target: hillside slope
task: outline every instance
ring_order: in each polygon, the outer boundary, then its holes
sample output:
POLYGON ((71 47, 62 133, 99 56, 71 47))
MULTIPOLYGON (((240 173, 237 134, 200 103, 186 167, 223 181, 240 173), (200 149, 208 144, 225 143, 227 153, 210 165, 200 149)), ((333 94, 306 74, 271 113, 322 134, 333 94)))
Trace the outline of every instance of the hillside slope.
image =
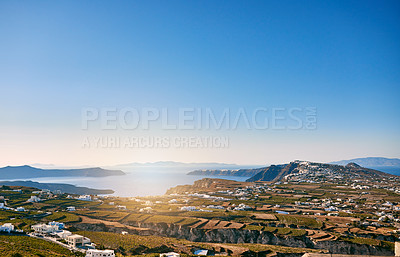
POLYGON ((399 179, 400 177, 372 169, 362 167, 354 163, 350 163, 345 166, 330 164, 308 162, 306 161, 295 161, 282 165, 273 165, 264 168, 257 174, 247 180, 248 182, 261 181, 269 181, 274 182, 281 181, 304 182, 326 182, 341 183, 357 179, 357 180, 372 181, 380 179, 399 179))
POLYGON ((96 189, 85 187, 80 187, 68 184, 56 183, 42 183, 30 181, 0 181, 0 185, 11 186, 19 186, 30 187, 39 189, 43 190, 44 189, 50 190, 52 192, 57 191, 61 191, 61 193, 78 194, 110 194, 114 193, 114 191, 110 189, 96 189))

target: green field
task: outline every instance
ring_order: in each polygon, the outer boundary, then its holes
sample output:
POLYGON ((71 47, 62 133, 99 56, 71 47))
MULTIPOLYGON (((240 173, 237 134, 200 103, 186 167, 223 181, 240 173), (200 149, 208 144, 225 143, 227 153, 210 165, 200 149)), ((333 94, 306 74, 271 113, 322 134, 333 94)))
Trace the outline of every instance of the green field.
POLYGON ((323 223, 320 221, 310 217, 306 217, 298 215, 286 215, 276 214, 275 216, 277 217, 280 223, 287 225, 291 225, 302 226, 307 227, 313 229, 318 229, 322 227, 323 223))
POLYGON ((28 257, 34 257, 43 256, 47 257, 58 256, 85 256, 80 253, 74 253, 63 247, 54 243, 49 242, 44 240, 33 238, 25 236, 12 236, 0 235, 0 256, 5 257, 21 257, 19 256, 28 257))
POLYGON ((72 223, 81 221, 80 217, 77 215, 73 213, 67 212, 55 212, 50 215, 45 217, 45 220, 48 221, 54 221, 66 223, 72 223))
POLYGON ((129 213, 125 212, 118 211, 112 210, 114 211, 95 210, 90 210, 86 211, 78 211, 74 212, 74 213, 87 216, 92 218, 101 219, 109 221, 120 221, 129 215, 129 213))

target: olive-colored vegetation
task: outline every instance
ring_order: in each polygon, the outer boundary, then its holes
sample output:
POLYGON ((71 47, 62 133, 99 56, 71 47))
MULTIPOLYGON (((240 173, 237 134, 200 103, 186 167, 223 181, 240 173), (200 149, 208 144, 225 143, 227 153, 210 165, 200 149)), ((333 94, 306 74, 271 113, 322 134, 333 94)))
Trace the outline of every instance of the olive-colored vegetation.
POLYGON ((61 246, 54 243, 39 239, 33 238, 26 236, 18 236, 0 235, 0 256, 9 257, 16 256, 31 257, 46 256, 44 257, 61 256, 84 256, 83 254, 78 252, 74 253, 67 249, 61 246))
POLYGON ((278 219, 280 223, 282 223, 286 225, 294 225, 300 227, 305 227, 315 229, 319 229, 322 227, 323 223, 315 218, 310 217, 306 217, 299 215, 282 215, 279 214, 275 215, 278 219))
POLYGON ((69 212, 55 212, 50 215, 45 217, 44 220, 49 221, 54 221, 66 223, 73 223, 81 221, 81 218, 77 215, 73 213, 69 212))
POLYGON ((87 216, 92 218, 101 219, 109 221, 120 221, 129 215, 129 213, 127 212, 118 211, 114 210, 113 211, 109 210, 110 211, 100 210, 89 210, 85 211, 80 211, 74 212, 77 214, 87 216))
POLYGON ((358 244, 364 244, 368 245, 379 246, 387 248, 389 248, 392 250, 394 250, 394 244, 395 243, 391 242, 380 240, 370 238, 352 237, 341 237, 340 239, 344 241, 346 241, 358 244))
MULTIPOLYGON (((167 247, 175 251, 190 254, 190 250, 195 248, 212 249, 215 245, 211 243, 192 242, 182 239, 154 236, 123 235, 107 232, 95 232, 81 231, 77 233, 90 238, 98 245, 102 247, 113 249, 118 252, 122 252, 127 255, 135 255, 136 250, 143 247, 151 248, 147 251, 155 251, 167 247)), ((249 250, 257 252, 263 251, 267 251, 271 253, 277 252, 282 253, 294 253, 315 252, 319 252, 320 250, 300 248, 295 248, 280 246, 256 244, 219 244, 226 248, 238 249, 243 252, 249 250)))

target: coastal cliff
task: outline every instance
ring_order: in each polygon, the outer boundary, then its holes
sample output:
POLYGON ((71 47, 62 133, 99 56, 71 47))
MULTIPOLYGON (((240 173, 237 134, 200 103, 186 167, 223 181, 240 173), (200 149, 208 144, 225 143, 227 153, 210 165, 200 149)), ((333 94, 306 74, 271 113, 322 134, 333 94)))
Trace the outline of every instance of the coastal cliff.
MULTIPOLYGON (((128 222, 125 225, 139 228, 140 229, 128 231, 131 233, 141 235, 154 235, 178 238, 196 242, 225 243, 239 244, 244 243, 251 243, 275 245, 302 248, 306 248, 328 250, 332 253, 343 254, 359 254, 370 255, 393 256, 393 250, 386 247, 352 243, 353 242, 335 240, 325 241, 315 241, 306 236, 279 236, 267 231, 261 231, 241 229, 214 229, 210 230, 172 224, 158 223, 128 222)), ((80 223, 73 226, 79 229, 94 231, 98 231, 115 232, 119 233, 127 229, 124 228, 111 227, 101 223, 97 224, 90 224, 80 223)))

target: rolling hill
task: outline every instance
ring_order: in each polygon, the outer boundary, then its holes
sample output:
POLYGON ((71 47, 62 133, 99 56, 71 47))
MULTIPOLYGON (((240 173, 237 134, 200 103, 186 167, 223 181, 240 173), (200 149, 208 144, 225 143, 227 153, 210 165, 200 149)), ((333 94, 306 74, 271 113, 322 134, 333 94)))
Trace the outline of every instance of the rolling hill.
POLYGON ((61 193, 78 194, 96 194, 94 195, 101 194, 110 194, 114 193, 114 191, 110 189, 96 189, 85 187, 80 187, 68 184, 56 183, 42 183, 30 181, 0 181, 0 185, 9 186, 21 186, 35 188, 43 190, 44 189, 50 190, 52 192, 57 191, 61 191, 61 193))
POLYGON ((257 170, 261 171, 247 180, 248 182, 261 181, 267 181, 276 182, 280 181, 303 182, 321 182, 344 183, 356 180, 372 181, 390 179, 399 179, 400 177, 372 169, 362 167, 355 163, 350 163, 345 166, 333 164, 318 163, 305 161, 293 161, 288 164, 278 165, 273 165, 263 168, 257 170))

